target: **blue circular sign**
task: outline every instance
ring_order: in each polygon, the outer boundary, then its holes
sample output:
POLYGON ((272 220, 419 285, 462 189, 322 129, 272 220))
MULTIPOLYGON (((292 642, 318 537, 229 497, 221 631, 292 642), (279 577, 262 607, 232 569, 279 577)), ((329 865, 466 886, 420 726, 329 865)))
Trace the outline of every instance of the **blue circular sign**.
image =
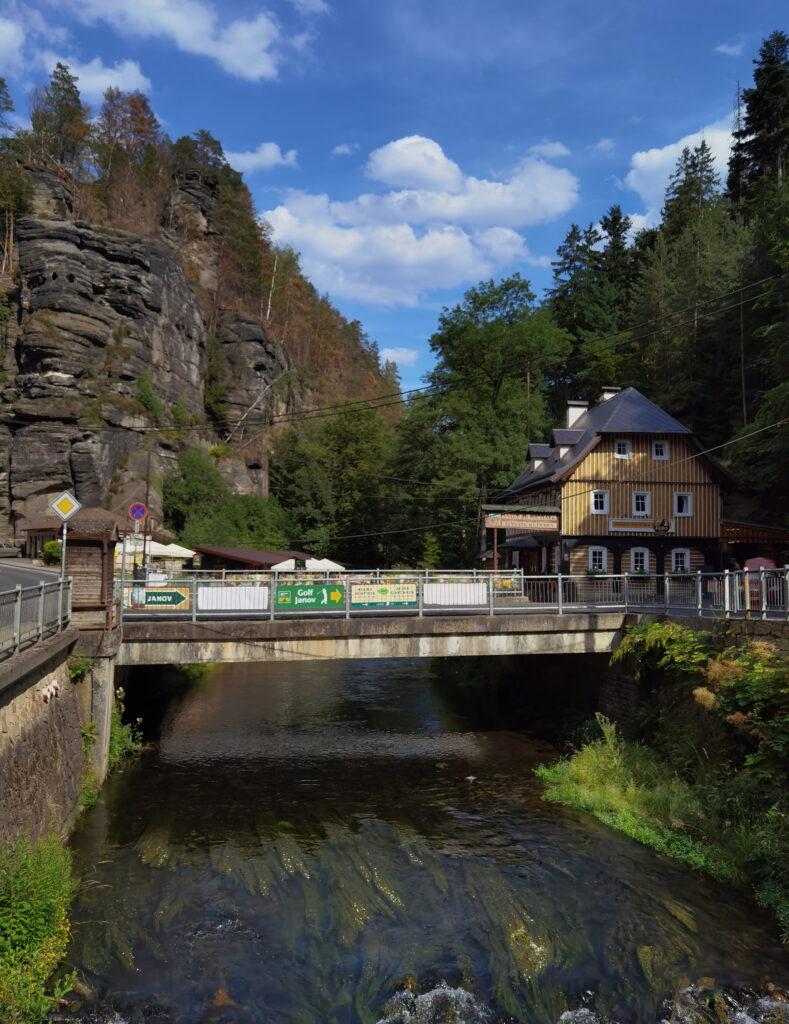
POLYGON ((141 520, 145 518, 147 514, 147 508, 145 504, 141 503, 134 503, 129 509, 129 514, 132 519, 137 520, 141 520))

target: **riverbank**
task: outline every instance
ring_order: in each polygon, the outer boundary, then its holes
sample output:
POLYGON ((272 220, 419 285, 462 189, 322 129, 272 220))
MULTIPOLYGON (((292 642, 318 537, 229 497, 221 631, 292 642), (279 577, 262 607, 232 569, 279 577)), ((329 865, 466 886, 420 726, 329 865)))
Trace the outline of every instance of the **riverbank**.
POLYGON ((536 769, 546 786, 544 798, 593 814, 597 819, 661 853, 725 882, 752 884, 758 903, 774 913, 786 944, 789 940, 789 665, 774 647, 763 641, 745 640, 734 646, 728 637, 696 632, 678 624, 655 622, 629 630, 615 658, 633 655, 649 697, 642 714, 643 738, 641 742, 625 741, 607 719, 597 716, 599 736, 557 763, 536 769))

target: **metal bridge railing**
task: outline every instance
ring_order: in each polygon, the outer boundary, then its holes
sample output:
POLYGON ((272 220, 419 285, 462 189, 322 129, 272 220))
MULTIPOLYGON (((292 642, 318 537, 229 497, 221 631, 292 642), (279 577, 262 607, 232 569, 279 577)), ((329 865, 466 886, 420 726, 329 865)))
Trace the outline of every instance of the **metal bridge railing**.
POLYGON ((338 617, 452 614, 523 614, 547 612, 626 610, 720 617, 789 619, 789 570, 768 570, 713 573, 548 575, 524 576, 519 573, 414 571, 311 573, 303 572, 274 572, 170 575, 152 572, 146 581, 116 581, 116 594, 126 618, 251 618, 338 617))
POLYGON ((12 590, 0 592, 0 654, 14 653, 60 631, 68 625, 71 619, 72 593, 72 581, 69 577, 64 581, 45 582, 29 587, 18 586, 12 590))

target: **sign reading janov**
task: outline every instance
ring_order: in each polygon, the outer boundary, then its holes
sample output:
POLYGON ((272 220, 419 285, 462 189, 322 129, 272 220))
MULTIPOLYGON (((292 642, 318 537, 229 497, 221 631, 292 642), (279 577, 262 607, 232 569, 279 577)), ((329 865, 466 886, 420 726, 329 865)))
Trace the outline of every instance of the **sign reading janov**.
POLYGON ((137 608, 188 611, 190 606, 190 591, 186 588, 150 588, 133 586, 127 590, 126 606, 132 609, 137 608))
POLYGON ((417 604, 417 583, 375 583, 373 584, 351 584, 351 607, 413 606, 417 604))

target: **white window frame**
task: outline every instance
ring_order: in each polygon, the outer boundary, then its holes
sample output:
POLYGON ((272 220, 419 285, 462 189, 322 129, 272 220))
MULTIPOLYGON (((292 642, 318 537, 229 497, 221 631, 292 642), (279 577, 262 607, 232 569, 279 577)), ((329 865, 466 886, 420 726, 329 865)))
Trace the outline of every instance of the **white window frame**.
POLYGON ((635 518, 648 518, 651 514, 651 492, 647 491, 633 491, 631 501, 632 516, 635 518), (642 496, 645 498, 643 511, 637 510, 637 496, 642 496))
POLYGON ((674 516, 678 518, 687 518, 692 517, 694 504, 692 492, 674 492, 673 500, 674 512, 674 516), (687 498, 687 511, 679 511, 679 498, 687 498))
POLYGON ((690 548, 675 548, 671 550, 671 572, 689 573, 691 571, 690 548), (682 556, 684 563, 681 567, 677 565, 678 556, 682 556))
POLYGON ((660 439, 652 442, 652 459, 656 461, 667 461, 669 458, 669 441, 660 439), (663 449, 663 454, 657 454, 657 445, 661 445, 663 449))
POLYGON ((590 571, 596 571, 606 573, 608 570, 608 549, 603 546, 590 546, 588 556, 588 567, 590 571), (595 565, 595 555, 601 555, 601 565, 595 565))
POLYGON ((635 547, 630 549, 630 571, 634 573, 643 570, 644 573, 649 573, 650 567, 650 552, 648 548, 640 547, 635 547), (636 565, 636 559, 638 555, 643 555, 644 559, 644 565, 640 567, 636 565))
POLYGON ((614 441, 613 452, 614 450, 614 457, 618 459, 632 459, 632 444, 630 440, 625 438, 616 438, 614 441), (618 449, 621 444, 625 450, 619 453, 618 449))
POLYGON ((590 509, 592 514, 597 515, 608 515, 609 509, 609 490, 596 489, 591 492, 590 499, 590 509), (595 507, 595 500, 598 495, 603 495, 603 507, 599 509, 595 507))

